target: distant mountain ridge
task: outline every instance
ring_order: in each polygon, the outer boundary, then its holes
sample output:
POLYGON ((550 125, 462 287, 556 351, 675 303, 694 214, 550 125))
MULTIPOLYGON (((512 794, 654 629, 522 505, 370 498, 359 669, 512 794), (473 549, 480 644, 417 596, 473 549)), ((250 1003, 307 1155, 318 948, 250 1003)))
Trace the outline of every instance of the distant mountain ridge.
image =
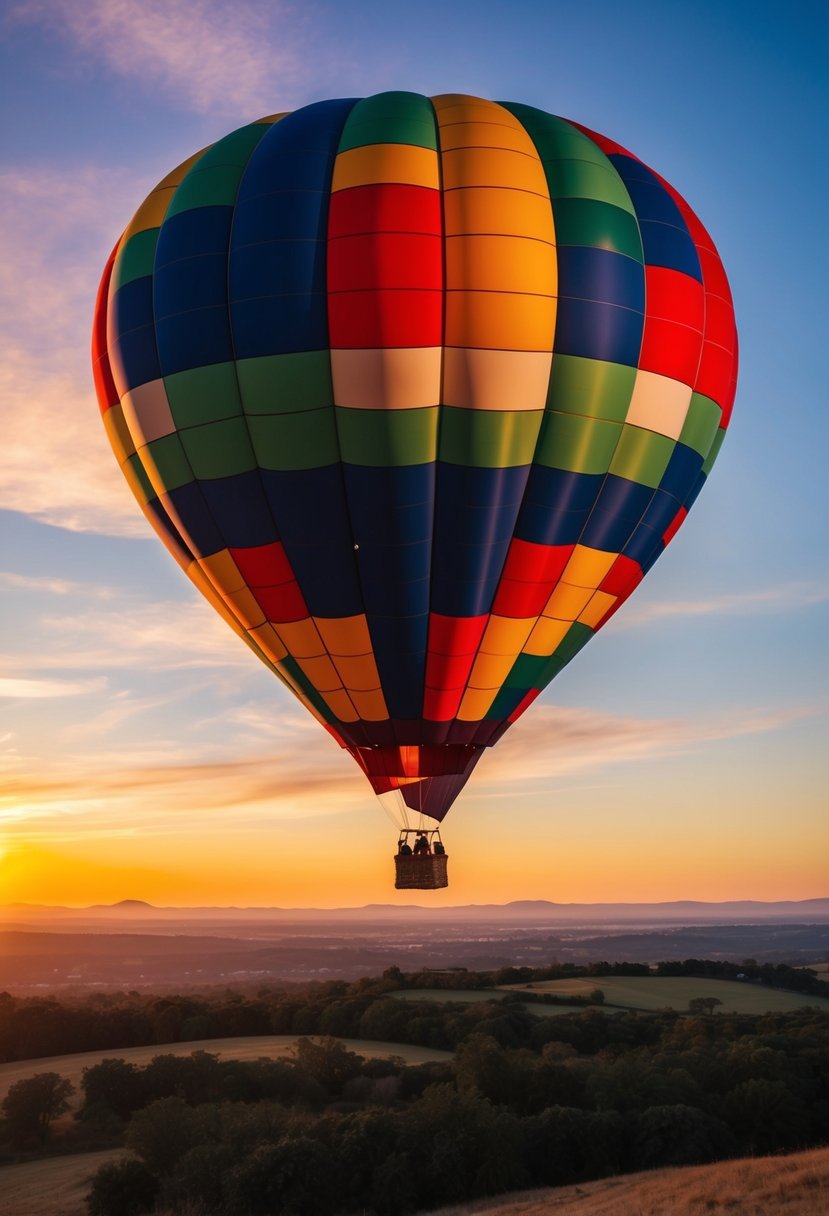
POLYGON ((829 921, 829 896, 796 901, 768 901, 742 900, 714 902, 693 900, 682 900, 653 903, 557 903, 545 900, 521 900, 500 904, 429 906, 410 904, 371 904, 360 907, 314 908, 252 907, 159 907, 139 899, 125 899, 110 905, 101 904, 80 908, 19 903, 0 905, 0 920, 15 921, 26 919, 97 919, 231 920, 244 919, 267 920, 406 920, 414 917, 447 920, 549 921, 553 923, 563 921, 583 923, 610 921, 639 921, 667 923, 705 921, 733 922, 742 920, 829 921))

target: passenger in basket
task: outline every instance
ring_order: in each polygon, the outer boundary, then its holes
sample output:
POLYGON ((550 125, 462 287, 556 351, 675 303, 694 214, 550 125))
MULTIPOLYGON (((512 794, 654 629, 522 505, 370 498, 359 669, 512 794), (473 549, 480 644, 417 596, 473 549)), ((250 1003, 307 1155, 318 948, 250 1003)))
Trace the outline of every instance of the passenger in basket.
POLYGON ((405 838, 399 848, 399 855, 406 856, 412 856, 412 849, 405 838))
POLYGON ((417 838, 414 848, 414 854, 417 855, 429 854, 431 851, 429 843, 425 834, 421 833, 417 838))

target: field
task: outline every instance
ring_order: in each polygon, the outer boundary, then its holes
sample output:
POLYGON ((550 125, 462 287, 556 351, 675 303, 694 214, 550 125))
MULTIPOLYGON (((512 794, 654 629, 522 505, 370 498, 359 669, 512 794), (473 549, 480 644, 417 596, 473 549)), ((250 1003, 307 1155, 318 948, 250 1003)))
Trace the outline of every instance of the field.
MULTIPOLYGON (((430 1216, 664 1216, 816 1216, 829 1212, 829 1147, 780 1157, 746 1159, 709 1165, 652 1171, 556 1189, 547 1189, 441 1209, 430 1216)), ((0 1209, 8 1216, 87 1216, 83 1198, 88 1188, 88 1179, 103 1162, 123 1156, 122 1150, 110 1150, 3 1167, 0 1171, 0 1209)))
POLYGON ((89 1180, 101 1165, 124 1155, 121 1148, 28 1162, 21 1164, 0 1167, 0 1210, 7 1216, 86 1216, 85 1196, 89 1188, 89 1180))
MULTIPOLYGON (((541 981, 523 985, 508 985, 489 990, 435 989, 417 989, 399 990, 389 994, 399 999, 467 1003, 490 1001, 508 993, 549 994, 564 998, 572 996, 586 997, 596 989, 601 989, 605 997, 603 1009, 629 1009, 650 1012, 668 1008, 687 1012, 690 999, 712 997, 722 1002, 716 1011, 755 1014, 795 1011, 808 1005, 829 1013, 829 999, 802 995, 745 982, 687 977, 636 976, 608 976, 541 981)), ((566 1014, 584 1006, 548 1005, 526 1001, 522 1007, 534 1015, 545 1017, 566 1014)))
POLYGON ((598 987, 604 992, 606 1007, 653 1011, 666 1008, 687 1012, 690 999, 712 997, 722 1001, 717 1011, 754 1014, 788 1012, 810 1005, 829 1013, 829 999, 778 990, 747 982, 686 977, 638 976, 607 976, 537 982, 530 985, 508 986, 505 991, 547 993, 559 996, 585 996, 598 987))
POLYGON ((825 1216, 829 1211, 829 1147, 784 1156, 735 1160, 711 1165, 658 1170, 555 1189, 548 1189, 441 1209, 430 1216, 624 1216, 779 1216, 825 1216))
MULTIPOLYGON (((118 1058, 140 1066, 148 1064, 155 1056, 163 1054, 187 1055, 195 1051, 205 1051, 231 1060, 253 1060, 263 1057, 277 1058, 287 1056, 300 1036, 257 1036, 184 1042, 72 1054, 13 1062, 0 1065, 0 1102, 15 1082, 39 1073, 56 1072, 72 1081, 79 1091, 82 1071, 106 1058, 118 1058)), ((344 1043, 348 1049, 366 1057, 398 1057, 411 1064, 450 1059, 451 1053, 411 1045, 346 1039, 344 1043)), ((76 1103, 80 1097, 79 1092, 75 1096, 76 1103)))

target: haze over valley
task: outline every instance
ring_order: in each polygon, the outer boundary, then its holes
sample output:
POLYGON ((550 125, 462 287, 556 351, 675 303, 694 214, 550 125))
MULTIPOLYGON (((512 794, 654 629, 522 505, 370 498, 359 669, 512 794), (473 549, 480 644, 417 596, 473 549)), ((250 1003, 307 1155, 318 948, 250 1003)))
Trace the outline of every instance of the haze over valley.
POLYGON ((808 965, 829 957, 829 898, 792 902, 761 902, 567 905, 536 901, 440 908, 384 905, 337 909, 231 908, 158 908, 137 899, 80 909, 15 904, 0 910, 0 988, 15 992, 99 988, 160 989, 316 980, 354 980, 398 965, 405 971, 459 968, 488 971, 511 966, 539 967, 555 961, 582 965, 607 960, 650 964, 669 959, 706 958, 722 961, 808 965))

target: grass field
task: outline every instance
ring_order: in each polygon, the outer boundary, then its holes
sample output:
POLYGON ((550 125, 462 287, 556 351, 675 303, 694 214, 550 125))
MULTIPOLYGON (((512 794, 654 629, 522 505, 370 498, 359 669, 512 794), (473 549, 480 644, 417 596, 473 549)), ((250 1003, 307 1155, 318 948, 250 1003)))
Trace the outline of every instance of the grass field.
MULTIPOLYGON (((148 1064, 154 1056, 164 1054, 187 1055, 194 1051, 204 1051, 218 1055, 221 1059, 253 1060, 263 1057, 277 1058, 287 1056, 300 1036, 255 1036, 225 1039, 215 1039, 90 1052, 12 1062, 0 1065, 0 1102, 16 1081, 44 1072, 56 1072, 72 1081, 78 1091, 75 1096, 76 1105, 80 1099, 80 1082, 83 1069, 99 1063, 103 1058, 119 1058, 139 1066, 148 1064)), ((409 1064, 451 1059, 451 1053, 411 1045, 346 1039, 344 1043, 348 1049, 366 1057, 399 1057, 409 1064)))
POLYGON ((89 1180, 104 1162, 122 1157, 125 1153, 120 1148, 34 1161, 0 1168, 0 1210, 7 1216, 86 1216, 87 1211, 84 1198, 89 1189, 89 1180))
POLYGON ((528 985, 507 986, 504 990, 514 992, 531 991, 537 993, 548 992, 558 996, 576 995, 585 996, 598 987, 605 995, 605 1006, 650 1011, 667 1008, 686 1012, 690 1000, 699 997, 715 997, 722 1002, 717 1011, 755 1014, 793 1011, 807 1005, 829 1012, 829 999, 781 991, 746 982, 688 977, 634 976, 608 976, 604 977, 541 981, 528 985))
MULTIPOLYGON (((786 1156, 740 1160, 709 1165, 653 1171, 555 1189, 547 1189, 441 1209, 430 1216, 588 1216, 779 1216, 825 1216, 829 1209, 829 1147, 786 1156)), ((8 1166, 0 1168, 0 1210, 7 1216, 87 1216, 83 1200, 90 1178, 103 1162, 124 1156, 123 1150, 110 1150, 8 1166)))
MULTIPOLYGON (((421 989, 399 990, 390 994, 399 999, 467 1003, 490 1001, 508 993, 528 993, 586 997, 598 987, 604 992, 606 1009, 631 1009, 650 1012, 667 1008, 687 1012, 690 999, 701 997, 715 997, 723 1003, 716 1011, 756 1014, 793 1011, 810 1005, 829 1013, 829 998, 808 997, 745 982, 687 977, 636 976, 632 977, 609 976, 540 981, 524 985, 509 985, 489 990, 421 989)), ((573 1007, 526 1002, 522 1006, 535 1016, 555 1016, 573 1012, 573 1007)))
POLYGON ((829 1147, 784 1156, 735 1160, 711 1165, 660 1170, 481 1201, 434 1211, 429 1216, 719 1216, 825 1216, 829 1211, 829 1147))

